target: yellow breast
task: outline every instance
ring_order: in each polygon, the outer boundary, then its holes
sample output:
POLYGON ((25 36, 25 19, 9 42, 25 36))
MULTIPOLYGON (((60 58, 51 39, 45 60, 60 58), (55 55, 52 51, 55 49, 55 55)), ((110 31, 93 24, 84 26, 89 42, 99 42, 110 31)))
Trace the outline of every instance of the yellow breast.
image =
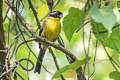
POLYGON ((55 41, 58 37, 60 33, 61 29, 60 19, 58 18, 51 17, 47 19, 45 23, 44 32, 44 34, 45 38, 46 38, 51 41, 55 41))

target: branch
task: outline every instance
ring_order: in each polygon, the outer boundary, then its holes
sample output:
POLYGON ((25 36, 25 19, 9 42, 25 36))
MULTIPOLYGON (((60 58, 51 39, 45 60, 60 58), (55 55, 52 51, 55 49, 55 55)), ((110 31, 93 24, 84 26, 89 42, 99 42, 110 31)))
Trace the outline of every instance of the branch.
MULTIPOLYGON (((63 47, 58 44, 56 44, 53 42, 45 39, 41 37, 38 37, 34 38, 29 39, 31 40, 26 40, 26 42, 36 41, 39 42, 47 44, 61 51, 67 55, 72 59, 74 60, 72 61, 76 61, 77 59, 72 53, 63 47)), ((25 44, 25 42, 23 42, 19 44, 16 48, 16 51, 15 49, 13 56, 14 54, 14 58, 16 54, 18 49, 21 45, 25 44)))
POLYGON ((0 53, 4 52, 2 53, 7 53, 7 50, 0 50, 0 53))
MULTIPOLYGON (((52 49, 53 48, 49 48, 49 50, 54 60, 56 68, 58 69, 56 70, 60 70, 56 57, 52 49)), ((64 80, 65 80, 63 76, 64 75, 61 75, 61 79, 64 80)))
MULTIPOLYGON (((92 33, 97 34, 103 34, 108 32, 108 30, 104 30, 102 31, 92 31, 92 33)), ((119 27, 120 25, 120 24, 115 25, 112 29, 113 30, 119 27)))
MULTIPOLYGON (((108 57, 112 65, 117 72, 118 70, 116 66, 116 61, 110 56, 105 47, 103 39, 100 37, 99 41, 100 41, 108 57)), ((99 33, 99 29, 97 25, 95 27, 98 33, 99 33)))
MULTIPOLYGON (((31 39, 24 41, 17 45, 13 53, 13 64, 15 64, 15 60, 16 54, 20 46, 21 46, 27 42, 27 43, 33 41, 37 40, 35 38, 31 38, 31 39)), ((49 71, 42 65, 43 67, 46 71, 47 72, 51 74, 52 76, 53 74, 49 71)), ((37 59, 37 57, 33 52, 33 56, 37 59)), ((41 63, 40 60, 39 62, 41 63)))
MULTIPOLYGON (((3 22, 3 9, 2 11, 3 7, 3 0, 1 0, 0 3, 0 50, 5 50, 5 45, 6 47, 5 42, 4 35, 3 22)), ((5 63, 5 58, 7 54, 6 55, 6 51, 4 52, 5 51, 1 52, 0 53, 0 63, 4 65, 5 63)), ((8 80, 10 76, 8 75, 7 75, 3 77, 3 80, 8 80)), ((4 69, 0 68, 0 72, 4 71, 4 69)))
POLYGON ((36 10, 35 10, 33 5, 31 1, 32 0, 28 0, 29 6, 31 8, 34 15, 39 29, 41 28, 41 27, 37 14, 36 10))
POLYGON ((67 55, 72 59, 74 60, 72 61, 76 61, 77 59, 72 53, 63 47, 58 44, 55 44, 54 42, 47 40, 44 38, 40 37, 36 37, 36 41, 39 42, 41 42, 49 45, 61 51, 67 55))
MULTIPOLYGON (((82 18, 81 23, 82 25, 78 28, 76 32, 78 32, 83 26, 84 28, 84 24, 85 18, 87 16, 85 16, 87 8, 87 6, 89 2, 89 0, 86 1, 88 2, 86 2, 82 13, 82 16, 81 20, 82 18)), ((88 22, 89 22, 89 21, 88 20, 88 22)))
MULTIPOLYGON (((41 37, 37 37, 37 36, 31 28, 31 26, 25 22, 24 18, 21 16, 19 12, 16 13, 18 14, 16 14, 26 29, 33 35, 35 35, 32 37, 34 37, 33 41, 35 38, 37 42, 42 42, 50 45, 51 46, 52 46, 57 49, 62 51, 62 52, 66 53, 66 55, 70 56, 75 62, 77 60, 75 56, 69 51, 67 50, 63 47, 59 45, 55 44, 55 43, 48 40, 45 40, 45 39, 41 37)), ((5 0, 5 1, 10 8, 11 8, 14 13, 16 12, 15 7, 13 8, 9 1, 7 0, 5 0)))
POLYGON ((16 8, 12 6, 12 4, 8 1, 10 0, 5 0, 6 4, 10 7, 10 9, 14 12, 19 19, 26 29, 33 35, 34 33, 31 27, 30 26, 24 19, 18 11, 17 14, 16 13, 16 8))
MULTIPOLYGON (((20 19, 21 22, 24 26, 29 32, 33 37, 32 39, 33 39, 32 41, 34 40, 38 42, 44 43, 49 45, 61 51, 72 59, 73 61, 76 61, 77 59, 71 52, 66 49, 58 44, 55 44, 54 42, 52 42, 41 37, 38 37, 35 33, 31 28, 31 26, 27 22, 25 22, 24 18, 21 15, 19 12, 16 12, 16 9, 15 9, 16 8, 11 6, 10 2, 8 0, 5 0, 6 4, 9 6, 14 13, 17 13, 16 16, 20 19)), ((77 70, 77 73, 78 75, 82 76, 83 79, 84 75, 82 75, 81 69, 77 70)), ((14 55, 14 58, 15 58, 16 52, 18 52, 15 50, 15 55, 14 55)), ((25 42, 21 43, 24 44, 25 42)), ((26 41, 27 42, 27 41, 26 41)), ((34 55, 35 56, 35 55, 34 55)), ((14 59, 15 60, 15 59, 14 59)))
MULTIPOLYGON (((15 66, 9 69, 9 70, 5 72, 0 75, 0 79, 2 79, 5 75, 9 73, 17 67, 18 66, 15 66)), ((7 79, 6 78, 6 80, 7 80, 7 79)))

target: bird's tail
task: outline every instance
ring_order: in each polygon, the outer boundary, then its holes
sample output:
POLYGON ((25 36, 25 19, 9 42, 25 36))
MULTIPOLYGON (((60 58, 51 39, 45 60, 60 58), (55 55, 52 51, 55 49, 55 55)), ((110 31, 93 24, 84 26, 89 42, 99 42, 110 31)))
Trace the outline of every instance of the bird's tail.
POLYGON ((40 74, 42 63, 45 53, 45 52, 47 48, 41 48, 39 54, 39 56, 38 56, 35 68, 34 73, 38 72, 40 74))

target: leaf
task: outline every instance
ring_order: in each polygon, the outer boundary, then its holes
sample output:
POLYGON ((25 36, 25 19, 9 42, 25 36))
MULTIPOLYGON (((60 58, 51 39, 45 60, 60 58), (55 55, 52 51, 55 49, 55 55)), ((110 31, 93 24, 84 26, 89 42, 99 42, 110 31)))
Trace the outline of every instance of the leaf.
POLYGON ((94 22, 95 21, 91 21, 92 23, 91 22, 93 32, 95 36, 98 40, 102 40, 105 46, 117 51, 119 54, 120 50, 120 29, 119 24, 113 27, 113 29, 111 35, 108 37, 109 32, 106 30, 102 24, 94 22), (99 32, 99 33, 96 32, 100 31, 99 32))
POLYGON ((77 8, 73 8, 73 7, 69 9, 69 11, 68 15, 65 16, 63 20, 63 29, 68 40, 70 41, 72 37, 73 34, 78 27, 80 27, 81 23, 81 17, 82 11, 81 11, 77 8))
POLYGON ((109 3, 108 7, 113 8, 111 9, 117 8, 117 2, 118 4, 117 0, 111 0, 113 1, 109 0, 107 1, 105 1, 109 3))
POLYGON ((97 23, 101 23, 110 33, 112 30, 112 29, 116 22, 116 16, 114 14, 112 9, 108 7, 106 7, 100 8, 100 9, 94 6, 90 9, 89 15, 90 13, 91 18, 97 23))
POLYGON ((111 78, 115 80, 120 80, 120 72, 114 71, 110 73, 109 76, 111 78))
MULTIPOLYGON (((76 61, 73 63, 65 66, 61 69, 58 71, 56 71, 52 78, 57 78, 63 73, 69 70, 74 70, 78 69, 81 65, 85 64, 86 60, 87 59, 84 59, 82 60, 76 61)), ((91 58, 88 59, 89 61, 90 59, 91 58)))

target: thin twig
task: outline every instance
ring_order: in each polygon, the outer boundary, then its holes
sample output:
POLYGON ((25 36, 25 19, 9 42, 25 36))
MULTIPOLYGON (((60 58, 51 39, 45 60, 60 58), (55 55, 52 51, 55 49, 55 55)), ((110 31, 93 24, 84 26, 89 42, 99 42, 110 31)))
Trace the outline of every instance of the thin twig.
MULTIPOLYGON (((10 57, 10 61, 12 59, 13 53, 17 45, 19 40, 18 41, 18 37, 15 41, 13 41, 14 43, 13 49, 11 53, 12 53, 10 57)), ((9 48, 9 50, 11 46, 12 48, 12 43, 9 48)), ((14 40, 16 38, 12 39, 14 40)))
MULTIPOLYGON (((33 30, 31 29, 30 25, 26 23, 24 19, 18 11, 16 15, 20 20, 21 22, 24 26, 29 32, 32 36, 33 35, 35 41, 40 42, 42 42, 50 45, 51 46, 52 46, 57 49, 63 52, 67 55, 72 59, 74 60, 72 61, 76 61, 77 59, 71 52, 67 50, 63 47, 59 45, 53 44, 55 43, 48 40, 46 40, 40 37, 37 37, 37 36, 33 30)), ((5 0, 6 4, 11 8, 14 13, 16 13, 16 10, 14 6, 13 8, 8 0, 5 0)), ((17 51, 16 51, 19 47, 20 45, 19 45, 14 52, 14 59, 16 54, 17 51)), ((23 42, 21 45, 22 45, 22 44, 26 42, 23 42)), ((27 40, 26 41, 27 43, 27 40)), ((34 56, 35 56, 35 55, 34 54, 34 56)))
MULTIPOLYGON (((92 33, 97 34, 101 34, 109 32, 107 31, 109 30, 105 30, 103 31, 98 31, 100 32, 94 31, 92 31, 92 33)), ((115 25, 112 29, 113 30, 119 27, 120 25, 120 24, 115 25)))
MULTIPOLYGON (((25 43, 30 51, 30 53, 31 51, 33 55, 37 58, 36 56, 29 46, 21 30, 18 24, 18 20, 17 23, 17 24, 20 31, 22 35, 22 39, 23 38, 25 43)), ((51 74, 53 74, 49 71, 42 65, 45 70, 49 73, 51 74)), ((13 64, 15 60, 15 56, 13 59, 13 64)), ((17 8, 16 7, 16 9, 17 9, 17 8)), ((16 11, 17 13, 17 10, 16 11)), ((16 19, 17 19, 17 18, 16 17, 16 19)), ((22 65, 21 66, 22 68, 22 65)), ((25 71, 25 68, 24 69, 25 71)))
POLYGON ((26 71, 32 71, 34 68, 34 63, 32 62, 33 61, 27 58, 23 58, 21 59, 17 61, 16 60, 16 64, 19 64, 22 69, 26 71), (28 69, 29 68, 25 68, 22 64, 19 63, 24 61, 28 61, 27 62, 31 63, 32 67, 28 69))
POLYGON ((95 64, 97 51, 98 40, 96 40, 95 48, 95 52, 93 65, 93 71, 89 77, 90 79, 91 75, 92 77, 95 72, 95 64))
MULTIPOLYGON (((27 71, 28 80, 29 80, 29 72, 27 71)), ((28 59, 30 58, 30 52, 29 50, 28 59)), ((29 65, 28 61, 27 60, 27 70, 29 65)))
POLYGON ((87 0, 87 3, 86 1, 85 6, 82 13, 82 17, 81 20, 82 18, 81 23, 82 25, 79 27, 76 32, 78 32, 82 27, 81 26, 84 26, 85 17, 86 11, 88 9, 86 9, 89 2, 89 0, 87 0))
MULTIPOLYGON (((56 68, 58 69, 56 70, 60 70, 56 57, 52 49, 50 47, 49 50, 54 60, 56 68)), ((61 75, 61 79, 64 80, 65 80, 63 76, 64 75, 61 75)))
POLYGON ((11 49, 14 44, 16 40, 21 34, 19 32, 14 38, 9 48, 9 51, 11 49))
MULTIPOLYGON (((41 18, 39 22, 41 22, 49 15, 49 11, 45 16, 41 18)), ((56 6, 60 1, 61 0, 56 0, 56 1, 53 6, 53 10, 56 6)), ((38 29, 34 32, 36 32, 40 29, 36 28, 38 29)))
POLYGON ((106 53, 112 65, 117 72, 118 70, 114 63, 113 64, 114 60, 112 57, 111 57, 107 51, 103 42, 101 42, 106 53))
POLYGON ((40 37, 36 37, 36 41, 38 42, 42 42, 46 44, 48 44, 53 47, 61 51, 67 55, 72 59, 74 60, 72 61, 76 61, 78 59, 72 54, 74 53, 72 53, 63 47, 58 44, 56 44, 53 42, 39 36, 40 37))
MULTIPOLYGON (((16 46, 16 47, 13 53, 13 60, 15 60, 15 57, 18 50, 20 46, 21 46, 26 43, 25 42, 25 41, 22 42, 16 46)), ((33 41, 37 40, 34 38, 30 38, 32 39, 26 40, 27 43, 33 41)), ((43 67, 46 71, 47 72, 51 74, 52 76, 53 74, 52 73, 45 68, 46 67, 42 65, 43 67)), ((33 52, 33 56, 37 59, 37 57, 33 52)), ((40 60, 39 62, 41 63, 40 60)))
POLYGON ((25 79, 18 73, 18 72, 14 72, 23 80, 25 79))
POLYGON ((17 67, 15 66, 11 68, 7 71, 6 71, 0 75, 0 79, 2 79, 2 77, 9 73, 17 67))
POLYGON ((82 24, 79 28, 79 29, 76 30, 76 32, 80 31, 83 27, 89 23, 90 23, 91 19, 88 19, 87 21, 82 24))
POLYGON ((31 1, 32 0, 28 0, 29 6, 31 8, 35 18, 39 29, 41 28, 41 26, 38 18, 37 13, 31 1))
POLYGON ((61 0, 56 0, 56 1, 53 5, 53 10, 55 8, 60 1, 61 0))
POLYGON ((6 20, 8 12, 9 12, 10 8, 8 8, 6 12, 6 14, 4 18, 3 17, 3 22, 6 20))
MULTIPOLYGON (((99 38, 101 39, 99 39, 107 55, 112 65, 117 72, 118 70, 113 62, 115 62, 113 58, 110 56, 105 47, 102 37, 99 38)), ((97 25, 96 23, 95 29, 96 27, 97 32, 99 33, 98 23, 97 25)))
MULTIPOLYGON (((20 20, 26 29, 32 34, 34 33, 32 29, 28 23, 26 23, 26 22, 19 12, 17 12, 16 16, 17 14, 17 16, 20 20)), ((14 8, 11 3, 10 4, 9 0, 5 0, 6 3, 15 14, 16 12, 15 6, 14 8)))
POLYGON ((2 52, 7 53, 7 50, 0 50, 0 54, 2 52))
MULTIPOLYGON (((90 43, 91 39, 91 32, 90 30, 90 35, 88 41, 88 45, 87 56, 89 56, 90 43)), ((89 80, 90 76, 90 71, 89 64, 89 60, 88 63, 88 80, 89 80)))
MULTIPOLYGON (((82 35, 83 43, 84 51, 86 58, 86 63, 85 68, 87 65, 88 73, 89 71, 89 66, 88 57, 85 45, 85 40, 84 35, 85 37, 84 32, 85 34, 84 30, 84 26, 82 30, 82 35)), ((89 0, 87 0, 87 1, 84 8, 82 15, 82 22, 81 23, 83 24, 85 20, 86 9, 89 2, 89 0)), ((79 31, 79 30, 80 29, 76 30, 79 31)), ((89 78, 87 79, 89 80, 89 78)))
POLYGON ((107 51, 103 42, 102 40, 101 42, 106 53, 112 65, 117 72, 119 70, 117 68, 113 62, 114 61, 112 57, 111 57, 107 51))

